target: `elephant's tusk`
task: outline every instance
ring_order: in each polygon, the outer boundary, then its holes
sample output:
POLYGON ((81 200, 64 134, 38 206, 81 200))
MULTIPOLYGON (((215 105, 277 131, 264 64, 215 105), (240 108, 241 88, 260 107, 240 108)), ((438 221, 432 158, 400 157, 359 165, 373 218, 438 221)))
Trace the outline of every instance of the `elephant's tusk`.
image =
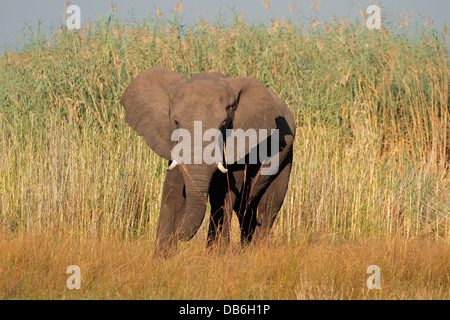
POLYGON ((167 171, 170 171, 174 169, 178 164, 176 160, 172 160, 172 161, 170 165, 167 169, 167 171))
POLYGON ((223 173, 227 173, 228 171, 228 169, 227 169, 223 166, 222 162, 219 162, 218 165, 218 169, 223 173))

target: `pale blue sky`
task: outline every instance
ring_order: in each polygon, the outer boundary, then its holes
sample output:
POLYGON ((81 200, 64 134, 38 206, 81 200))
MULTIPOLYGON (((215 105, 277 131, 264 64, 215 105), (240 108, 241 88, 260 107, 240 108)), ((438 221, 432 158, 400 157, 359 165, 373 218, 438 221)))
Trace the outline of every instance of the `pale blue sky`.
MULTIPOLYGON (((268 24, 272 17, 278 18, 282 16, 289 18, 309 18, 316 15, 320 20, 328 20, 332 17, 347 17, 360 18, 360 10, 364 10, 371 4, 377 4, 384 8, 382 15, 390 21, 399 21, 398 14, 402 12, 411 12, 413 17, 411 26, 415 22, 422 24, 428 16, 434 20, 437 27, 441 27, 446 21, 448 25, 448 17, 450 10, 450 0, 390 0, 369 2, 369 0, 322 0, 318 10, 311 9, 311 5, 318 0, 272 0, 270 9, 265 8, 262 0, 183 0, 183 8, 184 22, 188 24, 200 16, 214 22, 220 13, 225 21, 230 22, 232 6, 237 13, 242 13, 247 21, 262 22, 268 24), (297 12, 290 12, 288 4, 292 4, 297 8, 297 12)), ((8 46, 15 47, 20 47, 20 39, 28 25, 35 29, 41 19, 43 31, 47 34, 61 25, 62 16, 66 9, 64 0, 42 0, 38 1, 24 0, 16 0, 14 1, 2 1, 0 5, 0 52, 8 46)), ((138 20, 147 17, 155 17, 155 8, 159 8, 164 12, 163 17, 171 18, 173 9, 178 0, 116 0, 120 19, 129 19, 132 11, 138 20)), ((89 19, 96 20, 97 15, 108 16, 111 0, 74 0, 70 3, 77 5, 81 8, 81 16, 82 24, 86 23, 89 19)))

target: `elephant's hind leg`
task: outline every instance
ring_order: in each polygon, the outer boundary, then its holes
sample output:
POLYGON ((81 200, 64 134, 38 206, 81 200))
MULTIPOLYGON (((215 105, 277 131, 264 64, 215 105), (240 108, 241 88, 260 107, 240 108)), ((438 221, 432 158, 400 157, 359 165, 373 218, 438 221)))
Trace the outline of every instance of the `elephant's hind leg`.
POLYGON ((258 224, 256 216, 256 209, 257 211, 256 203, 252 203, 246 206, 242 206, 239 208, 234 208, 237 213, 238 219, 240 225, 241 237, 240 242, 241 240, 241 245, 245 246, 252 241, 253 235, 258 224))
POLYGON ((270 184, 258 203, 258 224, 256 227, 254 238, 257 242, 267 238, 277 216, 277 215, 281 208, 287 191, 292 162, 291 161, 283 167, 278 175, 270 184))

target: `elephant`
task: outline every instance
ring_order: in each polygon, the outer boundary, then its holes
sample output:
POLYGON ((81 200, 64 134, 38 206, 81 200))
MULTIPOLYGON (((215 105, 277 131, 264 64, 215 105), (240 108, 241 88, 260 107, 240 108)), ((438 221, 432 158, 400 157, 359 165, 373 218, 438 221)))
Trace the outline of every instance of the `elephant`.
MULTIPOLYGON (((244 246, 267 238, 286 195, 293 159, 293 144, 296 130, 294 118, 289 108, 275 93, 253 77, 239 77, 229 78, 220 72, 198 73, 187 79, 186 75, 166 68, 151 67, 135 77, 125 90, 120 101, 125 110, 125 121, 139 136, 143 136, 147 145, 159 156, 169 161, 163 186, 156 236, 155 253, 164 255, 177 247, 177 242, 190 240, 196 233, 204 220, 208 198, 211 210, 207 239, 207 247, 217 243, 230 243, 230 226, 233 210, 237 216, 240 228, 240 242, 244 246), (266 147, 276 145, 275 152, 279 164, 271 174, 262 175, 260 171, 271 166, 261 157, 249 162, 251 154, 261 152, 261 140, 252 146, 250 142, 240 147, 241 153, 227 148, 228 140, 223 141, 219 160, 211 164, 194 162, 180 163, 173 155, 174 147, 181 141, 174 138, 174 131, 180 129, 194 136, 194 125, 196 121, 201 123, 204 129, 214 129, 223 133, 240 128, 242 133, 252 129, 259 135, 264 128, 272 134, 265 139, 266 147), (224 157, 227 151, 233 154, 234 158, 224 157)), ((205 148, 207 141, 202 141, 193 148, 205 148)))

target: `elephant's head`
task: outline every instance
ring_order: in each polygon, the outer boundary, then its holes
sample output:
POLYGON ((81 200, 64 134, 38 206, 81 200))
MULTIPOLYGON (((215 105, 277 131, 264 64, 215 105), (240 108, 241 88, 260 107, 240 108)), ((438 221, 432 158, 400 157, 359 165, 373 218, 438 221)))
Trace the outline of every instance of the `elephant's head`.
POLYGON ((219 168, 223 173, 227 172, 223 165, 224 160, 212 164, 198 163, 191 157, 190 164, 182 163, 177 159, 173 157, 173 150, 179 141, 172 141, 172 133, 178 128, 190 133, 193 154, 201 146, 203 150, 210 142, 201 140, 200 144, 195 144, 194 121, 201 121, 203 133, 209 129, 217 129, 222 132, 229 128, 247 130, 251 128, 268 130, 277 128, 277 117, 291 117, 290 113, 286 113, 273 93, 267 89, 257 80, 251 77, 229 78, 219 73, 197 74, 187 82, 184 75, 165 68, 150 68, 143 72, 134 79, 124 92, 121 102, 126 112, 125 120, 139 135, 144 136, 146 143, 160 156, 168 160, 173 160, 169 169, 173 169, 178 164, 183 173, 186 196, 186 208, 185 213, 178 227, 177 236, 179 240, 188 240, 196 233, 204 218, 210 184, 213 173, 219 168))

